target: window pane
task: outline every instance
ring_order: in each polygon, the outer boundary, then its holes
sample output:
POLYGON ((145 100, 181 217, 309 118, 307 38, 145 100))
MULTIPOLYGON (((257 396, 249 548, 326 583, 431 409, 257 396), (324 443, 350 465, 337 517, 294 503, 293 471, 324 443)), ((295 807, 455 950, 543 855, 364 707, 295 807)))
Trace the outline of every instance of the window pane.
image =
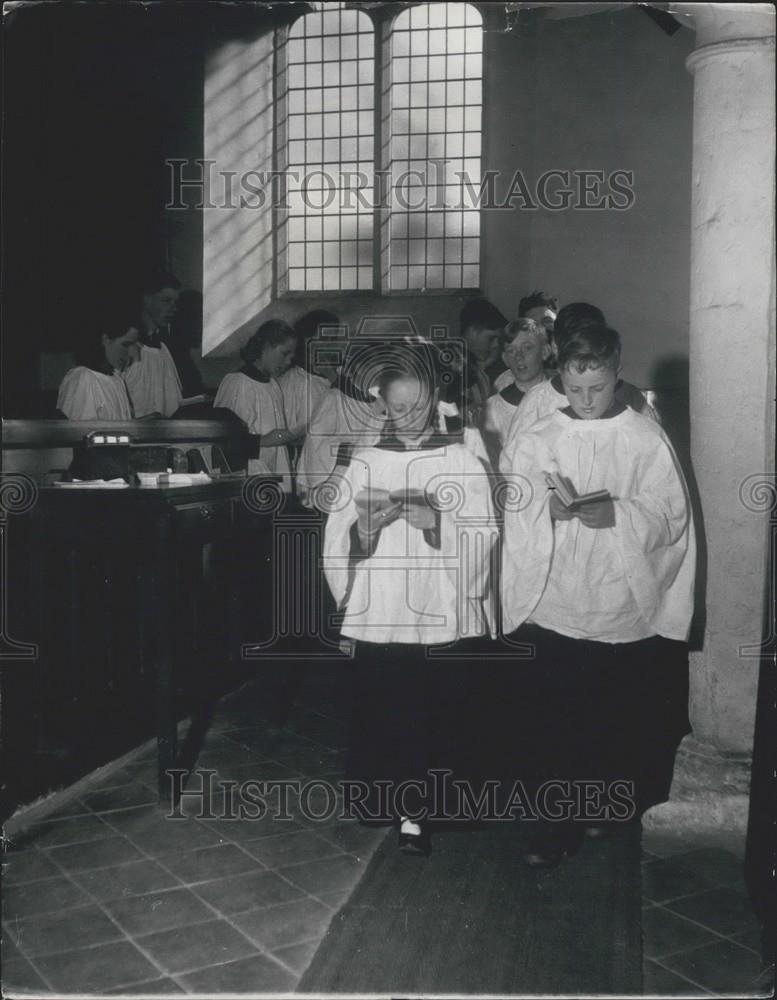
POLYGON ((403 267, 393 267, 392 265, 390 272, 390 287, 395 290, 402 290, 407 289, 407 270, 403 267))
POLYGON ((421 288, 425 287, 425 267, 408 267, 408 288, 421 288))
POLYGON ((401 80, 395 73, 389 90, 392 167, 392 184, 402 181, 389 200, 391 216, 384 232, 391 234, 390 288, 456 288, 477 286, 480 249, 480 216, 477 209, 462 213, 462 183, 459 174, 467 174, 476 187, 480 184, 482 23, 479 12, 469 4, 433 3, 411 8, 397 15, 391 36, 392 67, 401 64, 401 80), (397 243, 405 233, 405 224, 410 241, 399 250, 397 243), (397 176, 406 168, 419 172, 405 179, 397 176), (402 212, 402 195, 413 210, 402 212), (407 258, 407 269, 400 266, 407 258), (432 30, 423 30, 428 22, 432 30))
POLYGON ((279 92, 279 106, 288 108, 289 124, 286 134, 276 130, 279 162, 303 175, 304 183, 289 184, 289 218, 279 215, 278 249, 289 239, 287 255, 278 254, 278 288, 293 291, 372 287, 372 194, 374 167, 374 32, 369 17, 360 11, 346 11, 341 3, 328 3, 322 10, 300 17, 289 30, 288 57, 296 67, 285 85, 293 89, 279 92))

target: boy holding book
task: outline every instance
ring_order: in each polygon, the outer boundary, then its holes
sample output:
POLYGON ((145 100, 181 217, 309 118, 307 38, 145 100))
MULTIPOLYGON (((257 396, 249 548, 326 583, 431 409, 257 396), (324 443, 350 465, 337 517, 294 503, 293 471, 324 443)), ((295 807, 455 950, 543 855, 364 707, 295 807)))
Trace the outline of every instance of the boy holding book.
MULTIPOLYGON (((503 473, 511 463, 513 453, 520 435, 540 419, 568 405, 564 386, 559 372, 549 372, 549 377, 526 392, 503 435, 503 448, 500 462, 503 473)), ((556 359, 567 340, 585 332, 589 329, 606 325, 604 314, 595 306, 581 301, 564 306, 559 312, 553 328, 553 353, 556 359)), ((660 423, 658 415, 639 388, 617 377, 613 396, 617 401, 660 423)))
POLYGON ((666 795, 673 751, 688 727, 684 687, 687 682, 687 640, 693 609, 695 541, 686 485, 670 443, 658 424, 616 400, 620 350, 619 334, 603 325, 594 325, 565 341, 559 351, 559 372, 568 405, 539 420, 516 441, 509 471, 522 478, 527 498, 519 511, 506 511, 501 595, 505 631, 535 646, 535 659, 517 670, 516 707, 534 734, 537 787, 550 778, 569 783, 572 806, 553 813, 561 822, 545 822, 525 857, 528 864, 552 866, 577 849, 583 832, 600 833, 606 820, 627 819, 666 795), (603 783, 598 806, 579 792, 592 782, 603 783), (617 810, 615 797, 632 803, 617 810))

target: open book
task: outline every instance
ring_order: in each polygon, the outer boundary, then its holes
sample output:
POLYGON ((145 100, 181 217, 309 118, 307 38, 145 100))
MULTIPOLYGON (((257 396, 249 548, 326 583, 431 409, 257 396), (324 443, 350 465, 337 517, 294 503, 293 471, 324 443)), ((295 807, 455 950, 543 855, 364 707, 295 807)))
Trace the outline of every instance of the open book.
POLYGON ((423 490, 408 489, 391 491, 383 489, 374 488, 360 491, 355 498, 355 503, 362 507, 368 507, 374 512, 395 508, 399 511, 410 506, 431 506, 426 494, 423 490))
POLYGON ((599 490, 584 494, 579 494, 569 479, 556 472, 545 472, 545 479, 549 489, 553 490, 567 509, 576 509, 587 504, 612 499, 608 490, 599 490))

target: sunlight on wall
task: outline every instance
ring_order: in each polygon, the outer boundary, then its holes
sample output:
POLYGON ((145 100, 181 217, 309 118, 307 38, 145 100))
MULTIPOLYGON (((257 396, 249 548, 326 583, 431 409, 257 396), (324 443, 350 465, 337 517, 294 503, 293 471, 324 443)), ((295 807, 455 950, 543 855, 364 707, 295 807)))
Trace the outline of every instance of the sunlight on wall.
POLYGON ((272 286, 272 219, 270 191, 264 188, 256 174, 272 170, 273 134, 272 81, 273 59, 273 36, 272 32, 248 41, 231 41, 220 46, 206 61, 204 89, 204 160, 215 161, 210 168, 210 207, 204 208, 203 307, 203 354, 223 353, 226 341, 270 302, 272 286), (253 192, 256 188, 264 191, 264 201, 253 192), (243 186, 244 177, 250 187, 243 186))

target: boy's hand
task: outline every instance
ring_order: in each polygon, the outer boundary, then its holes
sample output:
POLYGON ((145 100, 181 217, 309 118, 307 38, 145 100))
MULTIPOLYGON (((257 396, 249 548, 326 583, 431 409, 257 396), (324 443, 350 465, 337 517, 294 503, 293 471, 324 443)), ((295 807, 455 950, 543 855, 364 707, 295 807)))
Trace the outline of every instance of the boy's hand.
POLYGON ((575 514, 585 526, 595 529, 608 528, 615 526, 615 510, 613 501, 610 499, 583 505, 575 514))
POLYGON ((415 504, 410 504, 403 508, 401 516, 406 520, 409 525, 418 530, 433 530, 436 525, 436 514, 434 510, 427 506, 422 506, 415 504))
POLYGON ((358 518, 358 531, 364 537, 369 537, 375 534, 380 529, 393 523, 401 515, 402 505, 398 503, 391 506, 376 508, 367 504, 362 504, 357 502, 356 506, 358 518))
POLYGON ((576 515, 568 509, 559 498, 556 492, 551 492, 549 503, 549 509, 552 520, 569 521, 576 515))

